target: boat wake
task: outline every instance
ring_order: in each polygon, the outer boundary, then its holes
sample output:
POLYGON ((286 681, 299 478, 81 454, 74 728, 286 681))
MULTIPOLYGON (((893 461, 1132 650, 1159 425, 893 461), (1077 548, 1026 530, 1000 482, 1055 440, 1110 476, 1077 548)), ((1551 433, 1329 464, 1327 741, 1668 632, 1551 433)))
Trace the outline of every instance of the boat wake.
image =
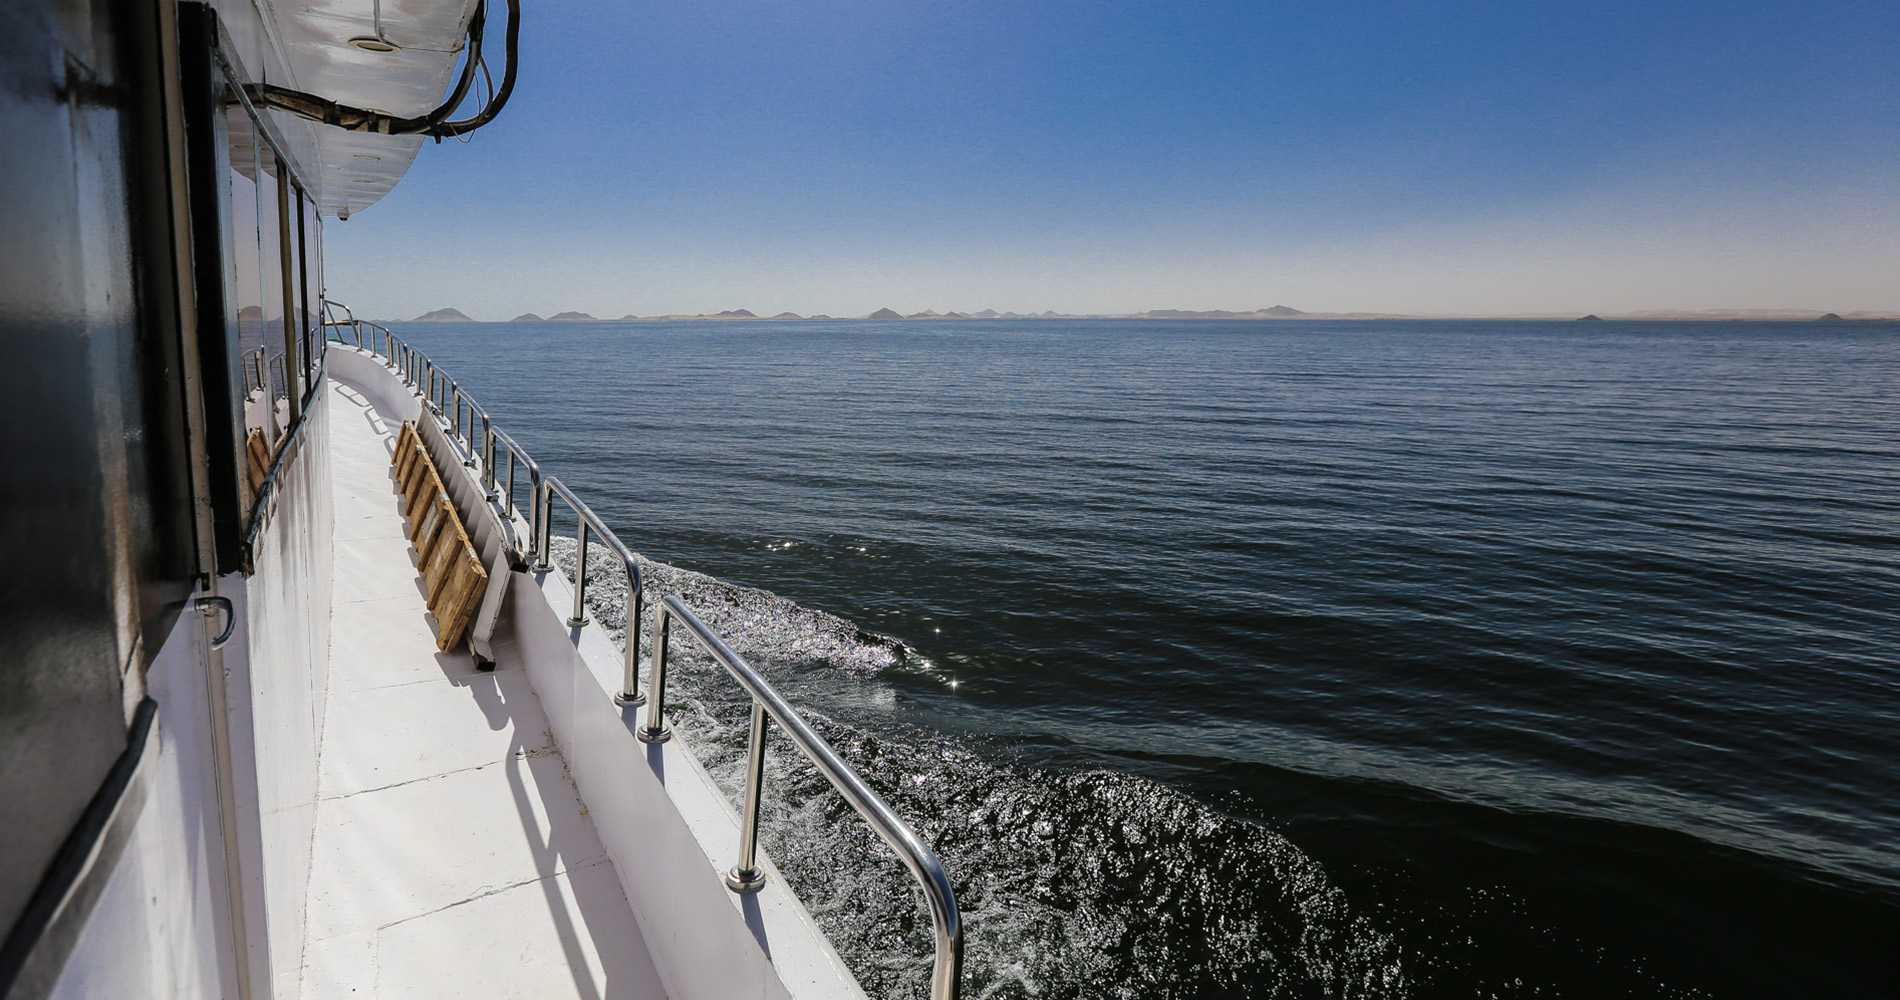
MULTIPOLYGON (((1137 998, 1232 996, 1406 997, 1412 993, 1397 941, 1354 907, 1322 867, 1288 840, 1256 822, 1230 816, 1148 779, 1105 771, 1062 771, 986 760, 963 740, 876 715, 844 723, 825 713, 827 699, 856 707, 880 704, 879 672, 931 666, 902 642, 769 593, 656 562, 641 560, 649 601, 676 595, 764 674, 791 690, 815 729, 938 851, 950 872, 966 924, 966 997, 1137 998)), ((931 929, 921 896, 889 851, 788 743, 769 750, 762 837, 765 847, 872 997, 919 998, 927 993, 931 929)), ((669 652, 669 719, 735 801, 745 752, 747 699, 689 640, 669 652)), ((588 604, 596 620, 623 643, 625 580, 612 556, 590 551, 588 604)), ((574 542, 554 540, 555 563, 571 572, 574 542)))

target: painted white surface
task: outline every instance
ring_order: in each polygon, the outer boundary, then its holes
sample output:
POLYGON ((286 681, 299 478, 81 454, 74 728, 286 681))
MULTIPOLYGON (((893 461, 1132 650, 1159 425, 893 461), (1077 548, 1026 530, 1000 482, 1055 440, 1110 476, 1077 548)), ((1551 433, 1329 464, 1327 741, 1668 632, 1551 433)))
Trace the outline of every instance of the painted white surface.
POLYGON ((519 664, 479 673, 466 653, 438 654, 388 466, 399 423, 375 409, 367 395, 341 380, 331 383, 338 589, 334 606, 329 724, 325 735, 302 995, 314 1000, 342 997, 507 997, 660 998, 666 994, 608 857, 569 779, 539 701, 519 664))
POLYGON ((400 424, 403 420, 416 421, 421 410, 421 400, 388 368, 380 357, 369 352, 331 342, 327 354, 328 373, 331 378, 347 385, 373 405, 375 413, 351 411, 339 419, 352 420, 359 419, 378 427, 400 424))
MULTIPOLYGON (((763 851, 769 883, 757 893, 735 894, 725 888, 719 875, 737 861, 738 825, 734 809, 680 741, 654 745, 639 743, 630 732, 635 712, 612 704, 623 670, 620 650, 597 627, 566 628, 573 593, 561 574, 510 573, 512 584, 494 649, 501 677, 520 670, 532 683, 588 814, 646 937, 660 977, 676 1000, 864 998, 861 988, 763 851)), ((414 398, 387 367, 355 351, 333 351, 332 373, 363 387, 364 396, 397 407, 414 398)))
MULTIPOLYGON (((490 577, 489 591, 469 626, 467 641, 477 656, 493 661, 491 641, 507 591, 508 549, 526 546, 526 525, 517 517, 504 517, 490 497, 469 451, 438 414, 424 410, 419 399, 371 352, 333 345, 330 352, 332 376, 362 395, 385 418, 414 423, 490 577)), ((525 503, 528 478, 525 468, 517 474, 525 503)))
POLYGON ((248 658, 227 656, 234 755, 244 764, 235 769, 242 793, 240 811, 246 823, 254 816, 255 832, 242 831, 243 859, 252 900, 261 887, 269 980, 253 982, 254 991, 277 997, 296 997, 303 963, 305 901, 310 879, 311 845, 318 791, 318 757, 328 690, 333 527, 328 393, 319 393, 308 411, 300 448, 280 469, 275 496, 253 551, 255 573, 246 580, 244 612, 248 658))
POLYGON ((182 614, 146 674, 147 693, 159 703, 159 723, 147 752, 158 752, 146 803, 131 836, 52 993, 55 1000, 109 997, 211 997, 235 995, 235 976, 223 890, 223 859, 209 735, 210 716, 204 683, 205 623, 201 616, 188 611, 182 614))

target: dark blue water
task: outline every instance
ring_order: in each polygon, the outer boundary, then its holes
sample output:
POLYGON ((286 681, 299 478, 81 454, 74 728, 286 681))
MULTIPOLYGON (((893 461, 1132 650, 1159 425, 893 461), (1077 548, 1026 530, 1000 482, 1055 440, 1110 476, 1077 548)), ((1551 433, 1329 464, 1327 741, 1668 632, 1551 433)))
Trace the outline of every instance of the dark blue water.
MULTIPOLYGON (((667 577, 732 630, 757 627, 752 649, 946 856, 971 917, 971 996, 1895 996, 1894 936, 1900 933, 1900 444, 1900 324, 941 322, 416 325, 402 328, 647 557, 716 578, 667 577)), ((914 910, 902 877, 840 874, 840 857, 874 869, 878 850, 789 770, 773 849, 874 994, 914 995, 919 929, 886 926, 914 910)), ((741 709, 708 678, 682 702, 720 770, 731 767, 741 709)))

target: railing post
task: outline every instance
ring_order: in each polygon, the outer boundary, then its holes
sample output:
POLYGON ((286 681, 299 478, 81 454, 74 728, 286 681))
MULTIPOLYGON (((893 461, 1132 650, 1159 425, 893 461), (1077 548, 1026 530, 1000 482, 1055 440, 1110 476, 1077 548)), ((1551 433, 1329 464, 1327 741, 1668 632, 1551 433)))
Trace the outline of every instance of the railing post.
POLYGON ((577 510, 577 543, 573 581, 574 586, 573 605, 573 612, 566 625, 571 628, 578 628, 588 623, 584 602, 584 597, 587 563, 587 547, 588 525, 585 518, 578 516, 577 510))
POLYGON ((550 562, 552 487, 551 483, 539 480, 538 476, 530 483, 534 495, 531 499, 535 524, 531 526, 534 536, 535 564, 530 568, 533 573, 547 573, 553 568, 550 562))
POLYGON ((515 477, 516 459, 514 450, 511 446, 507 451, 506 501, 505 508, 508 515, 513 516, 518 510, 515 502, 516 492, 516 481, 515 477))
POLYGON ((748 892, 761 887, 765 881, 764 873, 756 864, 757 835, 764 768, 765 739, 767 718, 763 702, 753 697, 747 766, 738 863, 724 875, 724 883, 734 892, 748 892))
POLYGON ((491 503, 495 498, 497 481, 495 474, 496 440, 489 416, 484 412, 481 423, 483 447, 482 452, 482 478, 491 503))
MULTIPOLYGON (((627 642, 623 691, 614 699, 620 705, 638 705, 643 701, 648 705, 646 725, 636 730, 636 737, 645 742, 663 742, 671 738, 671 732, 665 725, 662 713, 664 706, 665 665, 670 631, 670 613, 663 603, 656 607, 656 619, 648 695, 642 697, 637 690, 637 634, 630 627, 627 642)), ((629 616, 637 613, 637 604, 630 599, 628 609, 629 616)))

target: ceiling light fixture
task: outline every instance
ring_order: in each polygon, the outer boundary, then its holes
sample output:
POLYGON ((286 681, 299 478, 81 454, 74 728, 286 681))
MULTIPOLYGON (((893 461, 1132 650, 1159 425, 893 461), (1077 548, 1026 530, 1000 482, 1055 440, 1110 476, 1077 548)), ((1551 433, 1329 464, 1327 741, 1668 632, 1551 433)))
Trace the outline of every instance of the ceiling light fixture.
POLYGON ((378 53, 393 53, 402 51, 400 46, 388 40, 384 35, 380 12, 380 0, 373 0, 373 34, 353 37, 348 40, 349 44, 361 50, 378 53))

